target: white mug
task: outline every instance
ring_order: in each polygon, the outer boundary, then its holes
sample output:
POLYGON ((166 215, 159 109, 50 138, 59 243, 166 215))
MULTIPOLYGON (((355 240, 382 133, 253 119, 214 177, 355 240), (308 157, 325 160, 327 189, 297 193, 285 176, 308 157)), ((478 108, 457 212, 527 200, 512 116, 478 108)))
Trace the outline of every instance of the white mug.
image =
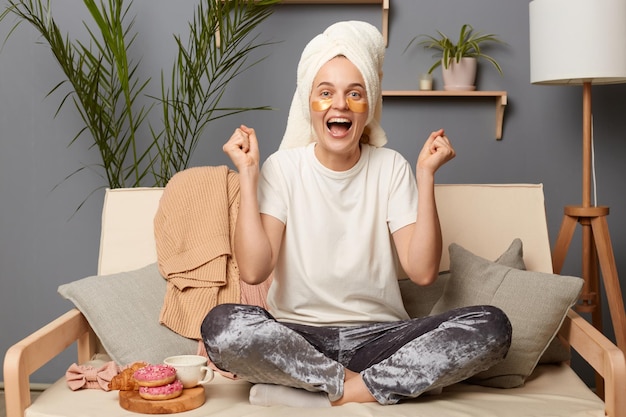
POLYGON ((164 363, 175 368, 177 377, 182 383, 184 388, 191 388, 201 384, 209 383, 214 378, 214 373, 212 369, 207 366, 207 358, 199 355, 178 355, 169 357, 164 360, 164 363))

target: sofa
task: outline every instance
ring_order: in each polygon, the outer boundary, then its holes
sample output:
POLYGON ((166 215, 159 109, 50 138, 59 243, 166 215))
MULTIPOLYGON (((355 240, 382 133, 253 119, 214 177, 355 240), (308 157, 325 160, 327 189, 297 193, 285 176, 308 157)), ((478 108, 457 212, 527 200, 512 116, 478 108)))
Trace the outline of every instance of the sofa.
MULTIPOLYGON (((399 280, 407 312, 414 317, 474 303, 497 305, 507 312, 513 325, 513 344, 505 362, 480 374, 473 380, 446 387, 440 394, 424 396, 392 406, 382 406, 374 403, 315 409, 253 406, 247 401, 250 383, 218 375, 205 388, 205 401, 200 407, 184 412, 180 416, 393 416, 436 417, 595 416, 626 417, 626 365, 623 352, 573 310, 582 284, 580 278, 553 275, 542 184, 480 184, 436 185, 436 197, 444 240, 444 255, 441 262, 439 280, 430 287, 419 287, 406 280, 399 280), (570 349, 575 350, 603 378, 598 391, 591 390, 569 365, 570 349)), ((59 293, 74 304, 74 308, 9 348, 3 361, 7 417, 97 417, 134 416, 138 414, 120 407, 117 392, 94 389, 70 390, 63 375, 31 403, 29 376, 72 344, 77 343, 77 363, 97 366, 112 359, 121 365, 139 359, 156 362, 173 353, 196 353, 199 343, 176 334, 158 323, 158 313, 165 285, 156 265, 153 221, 163 190, 159 188, 107 189, 104 201, 98 271, 97 275, 60 286, 59 293)))

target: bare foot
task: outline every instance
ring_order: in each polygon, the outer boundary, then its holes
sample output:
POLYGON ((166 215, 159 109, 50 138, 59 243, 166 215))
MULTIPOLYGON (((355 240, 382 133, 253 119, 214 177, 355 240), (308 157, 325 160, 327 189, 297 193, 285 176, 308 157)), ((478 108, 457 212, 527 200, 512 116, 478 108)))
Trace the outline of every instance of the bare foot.
POLYGON ((346 369, 345 371, 343 396, 338 400, 331 402, 332 407, 352 402, 363 403, 372 402, 376 402, 375 398, 371 395, 364 382, 360 374, 346 369))

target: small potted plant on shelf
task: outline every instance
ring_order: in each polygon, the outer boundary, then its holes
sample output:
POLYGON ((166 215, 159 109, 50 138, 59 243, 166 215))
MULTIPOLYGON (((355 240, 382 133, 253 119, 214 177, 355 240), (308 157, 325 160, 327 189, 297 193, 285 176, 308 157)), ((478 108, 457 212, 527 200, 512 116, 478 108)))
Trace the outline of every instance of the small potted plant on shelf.
POLYGON ((424 35, 419 35, 413 38, 405 49, 405 53, 414 43, 428 49, 433 49, 437 51, 432 57, 438 58, 428 71, 430 75, 437 67, 442 66, 442 73, 444 85, 444 90, 474 90, 477 61, 479 57, 491 62, 498 72, 502 75, 502 69, 496 60, 491 56, 484 53, 481 47, 490 44, 506 44, 497 35, 488 33, 475 32, 473 27, 465 23, 461 28, 457 43, 453 42, 448 36, 437 30, 438 36, 424 35))

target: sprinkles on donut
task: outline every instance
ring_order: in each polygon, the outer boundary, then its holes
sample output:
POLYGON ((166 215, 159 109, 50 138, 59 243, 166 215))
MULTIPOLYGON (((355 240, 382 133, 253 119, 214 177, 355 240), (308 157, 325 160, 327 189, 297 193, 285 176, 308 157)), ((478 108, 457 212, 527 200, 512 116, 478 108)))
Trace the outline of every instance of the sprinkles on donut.
POLYGON ((140 387, 155 387, 170 384, 176 380, 176 369, 171 366, 163 364, 159 364, 157 365, 148 365, 134 372, 133 376, 140 387))

